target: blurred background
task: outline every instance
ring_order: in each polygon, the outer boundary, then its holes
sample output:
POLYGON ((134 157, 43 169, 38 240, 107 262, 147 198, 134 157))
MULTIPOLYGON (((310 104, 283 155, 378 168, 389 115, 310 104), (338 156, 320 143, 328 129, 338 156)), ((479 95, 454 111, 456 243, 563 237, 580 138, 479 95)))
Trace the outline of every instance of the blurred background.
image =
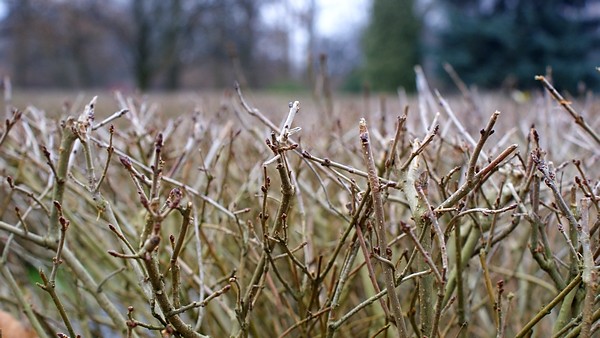
POLYGON ((551 66, 554 81, 559 88, 576 94, 584 90, 600 88, 600 74, 595 69, 600 63, 600 1, 594 0, 333 0, 18 0, 1 0, 0 5, 0 74, 10 77, 15 88, 99 88, 113 90, 174 90, 230 87, 235 80, 251 88, 273 90, 299 90, 311 87, 321 69, 325 66, 335 89, 355 92, 367 87, 377 91, 394 91, 401 86, 410 92, 415 87, 414 65, 420 64, 435 87, 451 87, 451 80, 443 66, 447 61, 467 84, 484 89, 526 89, 539 86, 533 79, 535 74, 544 74, 551 66))

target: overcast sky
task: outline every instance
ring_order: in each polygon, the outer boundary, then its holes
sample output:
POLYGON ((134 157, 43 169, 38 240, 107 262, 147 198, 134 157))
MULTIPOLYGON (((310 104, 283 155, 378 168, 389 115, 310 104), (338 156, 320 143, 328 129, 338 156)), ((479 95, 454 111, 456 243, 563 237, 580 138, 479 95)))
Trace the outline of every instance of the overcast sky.
POLYGON ((370 0, 347 0, 343 1, 335 0, 317 0, 318 11, 317 14, 317 30, 320 35, 329 36, 333 35, 337 33, 341 33, 350 26, 361 25, 365 23, 367 18, 370 2, 370 0))
MULTIPOLYGON (((316 0, 316 21, 315 25, 316 33, 319 37, 330 37, 356 31, 356 27, 362 26, 366 23, 371 0, 316 0)), ((292 58, 292 62, 297 65, 302 65, 305 61, 305 53, 308 39, 305 31, 301 28, 294 30, 293 27, 299 20, 290 13, 301 13, 309 7, 310 0, 301 0, 297 1, 288 1, 274 2, 268 5, 263 8, 263 19, 265 23, 275 25, 282 25, 290 27, 291 39, 290 54, 292 58)))

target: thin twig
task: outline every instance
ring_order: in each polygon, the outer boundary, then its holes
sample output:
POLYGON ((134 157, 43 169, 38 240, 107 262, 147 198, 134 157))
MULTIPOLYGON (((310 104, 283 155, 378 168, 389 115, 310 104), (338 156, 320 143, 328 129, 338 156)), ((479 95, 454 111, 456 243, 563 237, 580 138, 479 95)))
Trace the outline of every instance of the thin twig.
POLYGON ((4 132, 0 138, 0 147, 1 147, 7 138, 8 134, 15 124, 20 120, 22 116, 22 112, 18 110, 13 110, 12 112, 12 116, 10 119, 6 119, 5 122, 5 128, 4 132))
POLYGON ((179 308, 176 308, 165 314, 168 317, 174 316, 185 312, 191 309, 199 307, 203 307, 207 306, 210 301, 220 296, 225 293, 231 289, 231 285, 229 284, 216 291, 204 299, 203 301, 193 302, 187 305, 183 306, 179 308))
MULTIPOLYGON (((364 237, 360 225, 356 225, 356 231, 357 237, 362 251, 365 258, 368 274, 372 284, 375 292, 378 293, 381 291, 377 282, 376 278, 375 271, 372 264, 371 265, 370 255, 366 245, 364 237)), ((380 303, 383 310, 386 316, 386 318, 389 317, 389 310, 384 300, 380 298, 380 303)), ((377 254, 375 257, 379 257, 377 254)))
MULTIPOLYGON (((339 327, 348 320, 354 315, 359 312, 366 307, 372 304, 379 299, 386 295, 388 291, 387 289, 383 289, 383 290, 376 294, 368 298, 356 306, 338 320, 331 324, 330 325, 335 328, 339 327)), ((426 271, 423 271, 414 273, 406 276, 401 279, 401 281, 407 281, 412 279, 421 277, 430 273, 431 273, 431 269, 426 271)))
MULTIPOLYGON (((334 311, 340 306, 339 301, 350 271, 359 249, 358 241, 354 241, 351 246, 342 267, 340 274, 337 279, 334 293, 330 303, 330 309, 327 321, 327 331, 325 336, 328 338, 332 338, 335 332, 339 327, 338 322, 334 322, 334 311)), ((372 300, 375 301, 376 299, 372 300)))
MULTIPOLYGON (((544 182, 551 190, 562 215, 568 220, 572 229, 577 229, 578 225, 577 221, 562 196, 555 182, 555 174, 543 159, 542 154, 540 149, 535 149, 531 155, 533 160, 537 166, 537 168, 542 174, 544 178, 544 182)), ((569 236, 558 221, 558 229, 564 237, 571 252, 576 259, 579 260, 579 255, 575 249, 573 244, 569 236)))
POLYGON ((295 329, 305 323, 318 317, 327 312, 331 309, 330 307, 326 307, 314 313, 309 313, 309 315, 305 318, 297 322, 285 331, 279 335, 279 338, 282 338, 290 334, 295 329))
POLYGON ((551 301, 539 311, 517 334, 514 338, 521 338, 526 336, 529 332, 542 318, 551 313, 551 311, 558 303, 562 301, 566 296, 573 288, 577 287, 582 280, 581 274, 579 274, 551 301))
MULTIPOLYGON (((380 181, 376 174, 376 168, 372 153, 368 129, 365 119, 361 119, 359 123, 359 135, 361 142, 363 152, 364 160, 366 164, 373 202, 375 218, 375 228, 377 235, 379 249, 389 261, 392 257, 392 250, 387 245, 386 233, 384 217, 383 201, 381 195, 380 181)), ((407 337, 407 333, 400 302, 395 289, 394 273, 393 268, 386 264, 382 264, 386 286, 389 291, 388 296, 391 304, 391 311, 400 337, 407 337)))
POLYGON ((74 331, 73 327, 69 318, 63 304, 62 303, 56 292, 55 286, 55 281, 48 279, 44 272, 40 268, 39 273, 41 278, 44 284, 36 283, 39 287, 48 292, 52 299, 69 333, 70 337, 75 337, 76 335, 74 331))
POLYGON ((491 172, 498 167, 500 163, 516 150, 519 147, 515 144, 513 144, 500 153, 497 157, 481 170, 474 175, 473 180, 467 181, 449 197, 436 208, 436 210, 440 210, 452 207, 459 201, 469 193, 471 192, 474 187, 478 184, 491 172))
POLYGON ((580 242, 583 254, 583 265, 582 280, 586 287, 585 290, 585 297, 583 303, 581 328, 580 337, 591 337, 591 330, 593 322, 593 316, 595 297, 597 296, 598 282, 598 272, 594 262, 593 254, 591 250, 589 223, 589 209, 591 202, 590 198, 581 198, 581 225, 578 229, 580 236, 580 242))
MULTIPOLYGON (((343 170, 351 174, 354 174, 366 178, 368 177, 368 173, 347 165, 336 162, 327 158, 322 159, 311 154, 304 150, 302 152, 302 156, 307 159, 315 162, 325 167, 332 167, 343 170)), ((397 184, 397 182, 380 177, 378 177, 381 183, 394 188, 397 184)))
POLYGON ((577 125, 578 125, 594 139, 596 143, 600 144, 600 137, 584 119, 581 115, 576 112, 571 106, 570 102, 564 99, 563 97, 552 85, 544 76, 539 75, 535 76, 535 80, 541 81, 544 86, 553 97, 569 114, 574 120, 577 125))
POLYGON ((92 130, 96 130, 113 121, 121 117, 130 111, 127 109, 121 109, 121 110, 114 113, 99 123, 95 125, 90 129, 92 130))
POLYGON ((392 144, 390 148, 391 150, 387 159, 385 163, 386 168, 390 168, 390 167, 394 166, 396 159, 397 146, 402 136, 401 134, 404 130, 408 113, 409 106, 405 106, 404 113, 403 115, 398 117, 398 121, 397 122, 395 135, 392 144))
POLYGON ((63 216, 62 211, 62 206, 56 200, 54 206, 58 209, 59 217, 59 223, 61 224, 59 241, 57 246, 56 255, 52 260, 53 261, 53 265, 50 276, 50 283, 54 286, 58 268, 62 261, 61 257, 65 242, 66 236, 66 232, 69 226, 70 222, 63 216))

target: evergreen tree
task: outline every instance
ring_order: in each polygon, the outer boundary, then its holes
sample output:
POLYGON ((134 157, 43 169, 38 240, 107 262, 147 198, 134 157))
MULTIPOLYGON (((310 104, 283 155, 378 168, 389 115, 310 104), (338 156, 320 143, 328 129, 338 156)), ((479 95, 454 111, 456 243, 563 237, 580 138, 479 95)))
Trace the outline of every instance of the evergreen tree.
POLYGON ((449 24, 443 29, 437 53, 439 64, 445 61, 449 62, 466 81, 487 88, 497 88, 509 79, 521 88, 537 86, 533 77, 538 74, 544 74, 547 66, 552 67, 554 80, 557 86, 567 90, 576 91, 578 83, 582 81, 592 87, 598 86, 598 77, 594 69, 596 65, 594 58, 598 52, 600 17, 588 12, 589 5, 588 1, 550 0, 499 0, 495 1, 469 0, 456 1, 448 0, 441 0, 446 6, 449 24))
POLYGON ((418 62, 418 43, 420 28, 420 22, 415 15, 413 6, 414 0, 374 0, 370 16, 370 23, 363 37, 363 48, 365 55, 364 75, 374 90, 396 90, 400 85, 409 89, 414 89, 414 67, 418 62))

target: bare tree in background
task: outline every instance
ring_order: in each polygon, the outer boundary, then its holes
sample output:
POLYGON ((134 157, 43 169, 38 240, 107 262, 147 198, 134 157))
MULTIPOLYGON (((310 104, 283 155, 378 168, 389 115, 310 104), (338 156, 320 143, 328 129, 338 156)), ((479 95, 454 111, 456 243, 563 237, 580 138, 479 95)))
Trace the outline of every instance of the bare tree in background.
POLYGON ((205 1, 174 0, 170 1, 152 0, 131 0, 130 11, 132 26, 132 34, 128 37, 132 55, 132 67, 136 85, 141 89, 148 89, 158 77, 162 77, 163 88, 176 89, 180 86, 180 78, 184 61, 182 56, 186 49, 192 48, 191 37, 202 25, 202 15, 218 6, 218 2, 209 0, 205 1))
POLYGON ((315 71, 314 66, 315 60, 317 39, 316 28, 316 21, 317 11, 316 0, 310 0, 308 3, 308 7, 303 11, 301 11, 298 15, 300 23, 300 27, 305 31, 308 37, 308 42, 306 54, 307 70, 308 83, 314 83, 315 79, 315 71))
POLYGON ((66 87, 83 86, 87 87, 105 85, 111 81, 111 77, 123 73, 122 53, 119 52, 111 31, 106 29, 106 18, 111 18, 111 26, 118 27, 122 21, 111 2, 101 3, 94 1, 74 1, 70 2, 33 0, 5 0, 7 14, 0 24, 2 44, 3 63, 17 86, 47 86, 66 87), (98 71, 99 65, 103 65, 102 70, 98 71))
POLYGON ((85 0, 64 1, 52 0, 5 0, 7 15, 0 19, 0 69, 6 69, 16 86, 89 87, 132 85, 143 90, 152 88, 177 89, 182 86, 230 86, 233 81, 247 79, 250 86, 268 85, 270 76, 263 76, 263 71, 273 66, 266 62, 256 62, 260 57, 270 61, 270 54, 258 50, 258 41, 273 33, 262 24, 261 11, 263 6, 273 0, 174 0, 170 1, 152 0, 103 1, 85 0))

